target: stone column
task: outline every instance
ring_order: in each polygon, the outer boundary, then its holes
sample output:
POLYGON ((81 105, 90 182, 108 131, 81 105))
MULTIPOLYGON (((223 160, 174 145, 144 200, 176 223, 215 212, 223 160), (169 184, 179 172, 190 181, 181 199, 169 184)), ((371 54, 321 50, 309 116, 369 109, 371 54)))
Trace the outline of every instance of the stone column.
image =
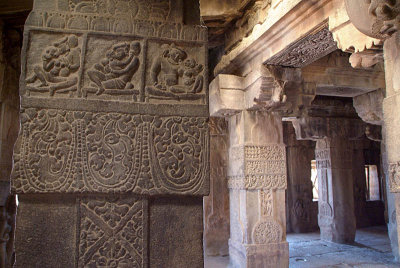
MULTIPOLYGON (((345 103, 341 104, 339 102, 329 108, 329 102, 319 101, 313 106, 322 105, 332 113, 338 116, 347 116, 347 118, 339 117, 326 117, 310 116, 292 120, 296 131, 296 135, 298 139, 309 139, 317 141, 315 155, 317 163, 319 195, 319 210, 318 221, 321 233, 321 238, 330 241, 341 243, 350 243, 354 241, 356 229, 356 221, 354 211, 353 173, 353 146, 354 140, 358 139, 364 135, 365 131, 365 124, 359 119, 354 118, 356 115, 355 111, 345 103)), ((314 108, 312 106, 310 114, 314 108)))
POLYGON ((207 77, 207 30, 200 25, 198 1, 161 0, 135 1, 36 0, 25 25, 20 86, 21 104, 21 128, 14 152, 14 163, 12 177, 12 191, 18 195, 20 203, 17 219, 16 254, 16 267, 29 267, 33 265, 43 267, 203 267, 203 196, 209 193, 209 151, 207 77))
POLYGON ((229 197, 227 171, 228 165, 229 134, 227 121, 223 118, 211 117, 210 122, 210 152, 210 195, 204 198, 204 216, 205 220, 204 237, 204 241, 205 251, 207 255, 212 256, 219 255, 223 256, 228 255, 229 225, 229 197))
POLYGON ((356 221, 357 228, 362 228, 370 226, 370 221, 368 217, 367 211, 366 196, 366 181, 365 170, 364 147, 364 143, 363 139, 358 141, 353 141, 352 162, 353 177, 354 203, 354 210, 356 221))
POLYGON ((304 233, 318 230, 318 206, 317 202, 313 202, 313 197, 312 190, 313 186, 311 180, 311 161, 315 159, 314 155, 315 151, 315 143, 311 141, 297 140, 296 137, 295 132, 291 123, 286 122, 284 125, 284 137, 287 148, 288 181, 287 200, 288 205, 289 225, 292 232, 299 233, 304 233))
POLYGON ((229 244, 230 262, 231 267, 288 267, 289 253, 286 238, 285 194, 286 184, 286 153, 283 141, 282 124, 280 116, 272 113, 243 111, 229 118, 230 137, 229 166, 230 212, 231 235, 229 244))
POLYGON ((354 241, 356 230, 356 221, 354 211, 353 174, 352 167, 352 144, 343 137, 321 139, 317 141, 316 150, 316 157, 318 174, 319 194, 319 211, 318 220, 322 239, 339 243, 350 243, 354 241))

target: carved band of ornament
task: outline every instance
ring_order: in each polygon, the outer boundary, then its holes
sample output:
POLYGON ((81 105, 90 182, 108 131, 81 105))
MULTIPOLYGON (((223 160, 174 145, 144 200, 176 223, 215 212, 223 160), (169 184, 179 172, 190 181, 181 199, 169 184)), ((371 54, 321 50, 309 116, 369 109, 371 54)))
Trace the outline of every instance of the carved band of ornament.
POLYGON ((277 160, 275 161, 281 160, 286 161, 286 150, 284 145, 268 145, 264 146, 252 145, 239 145, 241 146, 230 147, 230 159, 235 160, 247 160, 251 159, 251 160, 255 159, 260 160, 277 160))
POLYGON ((144 226, 146 225, 145 219, 148 215, 145 215, 146 208, 145 201, 136 198, 128 197, 106 198, 100 197, 94 198, 90 197, 81 199, 79 213, 79 229, 78 244, 79 246, 78 267, 146 267, 147 257, 144 240, 147 236, 144 226))
POLYGON ((275 174, 271 175, 258 175, 236 176, 228 176, 228 188, 232 189, 251 190, 267 189, 274 190, 285 190, 287 187, 287 174, 275 174))
POLYGON ((390 163, 389 166, 389 180, 390 192, 396 193, 400 193, 400 162, 396 162, 398 163, 390 163))
POLYGON ((286 172, 286 161, 282 160, 275 161, 265 160, 253 160, 249 161, 245 161, 245 174, 248 175, 254 175, 273 174, 285 174, 286 172))
POLYGON ((200 195, 207 194, 209 170, 209 139, 207 118, 183 117, 163 117, 144 115, 132 115, 117 113, 74 112, 61 110, 42 110, 33 108, 24 110, 21 116, 22 127, 14 154, 14 163, 12 175, 12 190, 17 193, 123 193, 128 192, 146 195, 169 194, 181 194, 200 195))
POLYGON ((324 25, 322 29, 320 28, 313 32, 309 34, 304 38, 292 44, 287 48, 283 51, 272 57, 266 61, 266 64, 300 68, 306 66, 315 61, 327 55, 337 49, 336 41, 335 43, 332 33, 329 31, 328 27, 324 25))
POLYGON ((59 12, 33 11, 28 16, 25 26, 46 30, 55 29, 53 30, 81 32, 92 32, 131 35, 146 37, 161 38, 186 41, 190 41, 207 42, 208 38, 207 28, 201 26, 185 25, 180 23, 160 22, 144 20, 133 19, 125 17, 109 17, 89 14, 81 15, 59 12))
POLYGON ((317 168, 317 169, 330 168, 331 168, 331 161, 329 160, 318 160, 316 164, 317 168))
POLYGON ((321 150, 315 150, 315 154, 316 160, 329 160, 330 158, 330 150, 328 149, 325 149, 321 150))

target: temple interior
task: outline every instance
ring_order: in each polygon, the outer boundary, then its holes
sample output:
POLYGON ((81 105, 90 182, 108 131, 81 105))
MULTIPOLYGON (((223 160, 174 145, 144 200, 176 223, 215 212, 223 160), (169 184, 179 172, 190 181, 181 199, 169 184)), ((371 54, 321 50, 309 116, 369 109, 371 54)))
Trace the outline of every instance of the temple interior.
POLYGON ((0 268, 138 267, 221 268, 400 267, 400 0, 12 0, 0 0, 0 268))

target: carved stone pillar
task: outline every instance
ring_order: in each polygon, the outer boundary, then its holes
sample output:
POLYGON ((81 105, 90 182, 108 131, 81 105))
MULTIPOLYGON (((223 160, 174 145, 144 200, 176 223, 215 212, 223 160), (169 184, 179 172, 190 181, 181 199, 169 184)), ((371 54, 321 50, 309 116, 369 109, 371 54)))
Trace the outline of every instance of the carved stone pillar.
POLYGON ((352 144, 341 137, 327 138, 317 141, 316 150, 316 156, 319 185, 319 211, 318 220, 322 239, 339 243, 350 243, 354 241, 356 229, 356 221, 354 211, 352 158, 352 144))
POLYGON ((365 131, 365 125, 360 119, 350 118, 356 116, 355 111, 345 103, 340 106, 338 102, 333 106, 329 107, 329 102, 319 100, 311 107, 310 114, 314 112, 323 106, 333 114, 340 116, 347 115, 348 118, 332 117, 306 117, 292 120, 295 128, 298 139, 309 139, 317 141, 315 155, 317 163, 319 195, 319 212, 318 221, 321 233, 321 238, 330 241, 341 243, 348 243, 354 241, 356 228, 356 221, 354 211, 353 173, 353 140, 362 137, 365 131))
POLYGON ((210 195, 204 198, 204 216, 205 220, 204 237, 205 254, 212 256, 219 255, 223 256, 228 255, 229 225, 229 197, 227 172, 228 164, 229 136, 227 121, 223 118, 218 118, 214 117, 210 119, 210 148, 213 148, 210 151, 210 195))
POLYGON ((394 193, 394 196, 388 195, 389 211, 389 234, 392 241, 392 249, 396 258, 399 259, 400 217, 400 153, 398 149, 400 144, 399 134, 400 122, 399 112, 400 92, 400 35, 399 31, 400 25, 400 1, 387 1, 371 0, 367 1, 359 0, 346 0, 346 8, 351 21, 357 29, 366 35, 378 39, 384 40, 384 57, 385 61, 386 93, 383 102, 383 139, 386 150, 382 150, 383 162, 389 181, 390 192, 394 193), (397 233, 390 227, 397 226, 397 233))
POLYGON ((14 152, 14 165, 12 177, 12 191, 19 195, 20 202, 17 221, 16 251, 17 267, 29 267, 33 264, 42 267, 203 267, 202 235, 203 231, 203 196, 209 193, 209 148, 207 80, 207 30, 200 25, 198 1, 160 0, 138 1, 35 0, 33 9, 25 24, 20 94, 21 98, 21 128, 14 152))
POLYGON ((311 161, 314 160, 315 147, 315 143, 311 141, 297 140, 296 137, 295 132, 291 123, 286 122, 284 125, 284 139, 287 147, 288 183, 287 188, 288 186, 287 194, 289 225, 291 231, 297 233, 302 233, 316 231, 318 228, 318 203, 313 201, 313 195, 312 191, 313 187, 311 180, 311 161))
POLYGON ((272 113, 244 111, 229 118, 230 138, 229 165, 230 213, 231 235, 229 244, 230 262, 231 267, 288 267, 289 252, 286 237, 285 195, 286 183, 286 153, 283 141, 282 124, 280 116, 272 113))

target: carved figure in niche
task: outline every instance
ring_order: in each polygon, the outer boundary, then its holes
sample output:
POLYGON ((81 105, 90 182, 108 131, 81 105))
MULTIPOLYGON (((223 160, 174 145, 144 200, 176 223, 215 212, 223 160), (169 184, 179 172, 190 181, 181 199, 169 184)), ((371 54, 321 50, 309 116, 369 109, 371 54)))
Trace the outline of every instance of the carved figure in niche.
POLYGON ((106 53, 106 58, 102 59, 100 64, 95 64, 87 73, 90 79, 93 83, 91 88, 87 88, 83 89, 85 98, 90 93, 94 93, 97 95, 107 94, 112 95, 138 95, 140 90, 134 90, 134 85, 130 82, 138 69, 140 64, 139 56, 141 52, 141 44, 137 41, 130 44, 125 42, 116 44, 106 53))
POLYGON ((39 81, 40 85, 32 85, 27 87, 28 91, 45 92, 49 92, 51 97, 56 93, 54 92, 63 93, 72 92, 77 90, 77 86, 78 78, 76 74, 80 67, 80 58, 81 50, 78 46, 79 41, 77 35, 70 35, 52 44, 51 46, 47 47, 42 55, 42 66, 38 65, 34 66, 34 74, 25 80, 27 84, 33 84, 39 81))
POLYGON ((204 78, 202 74, 204 68, 202 64, 198 64, 195 59, 189 58, 186 52, 173 44, 169 45, 165 44, 161 46, 162 50, 162 54, 153 61, 150 73, 150 80, 153 85, 146 87, 150 98, 179 100, 196 100, 204 98, 204 95, 200 94, 203 89, 204 78))

